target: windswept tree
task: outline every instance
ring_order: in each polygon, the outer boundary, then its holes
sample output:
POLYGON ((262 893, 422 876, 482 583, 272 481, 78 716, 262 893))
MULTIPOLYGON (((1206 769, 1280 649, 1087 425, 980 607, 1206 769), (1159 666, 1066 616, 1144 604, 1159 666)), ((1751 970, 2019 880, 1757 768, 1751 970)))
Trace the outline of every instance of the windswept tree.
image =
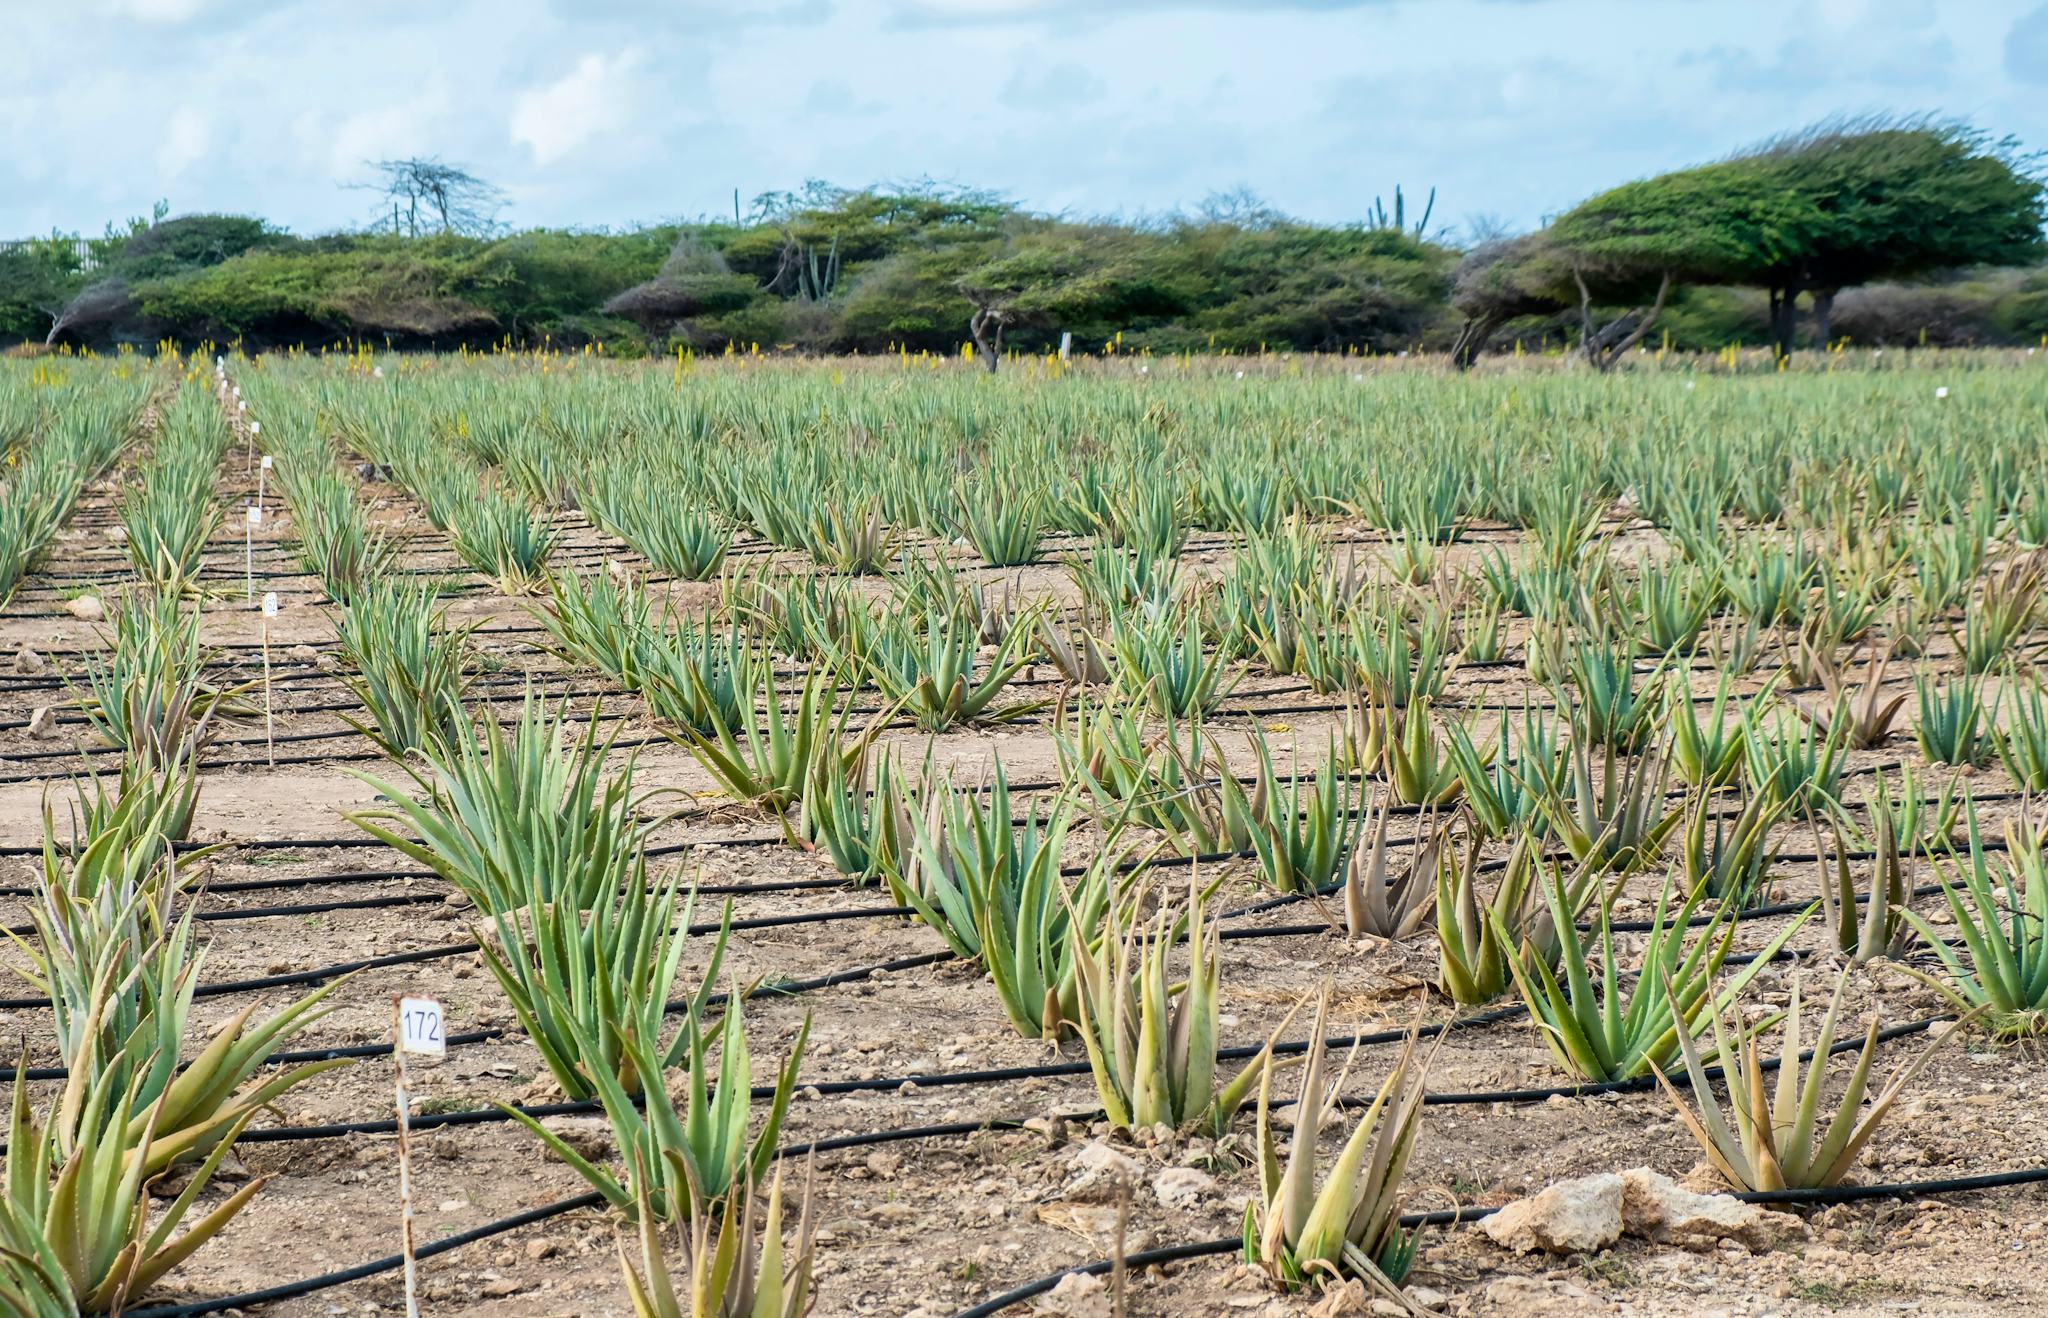
POLYGON ((2012 139, 1995 139, 1962 123, 1921 119, 1837 121, 1777 139, 1728 163, 1734 168, 1762 171, 1768 185, 1798 199, 1798 223, 1755 280, 1732 281, 1762 285, 1770 295, 1773 339, 1781 357, 1794 349, 1798 296, 1811 295, 1817 345, 1831 341, 1833 301, 1842 290, 1878 281, 1908 280, 1951 268, 2030 264, 2043 256, 2044 188, 2033 158, 2020 155, 2012 139))
POLYGON ((977 356, 987 371, 994 372, 1000 364, 1006 333, 1016 329, 1127 323, 1143 315, 1177 310, 1179 301, 1148 266, 1146 237, 1114 226, 1055 224, 1016 236, 994 258, 967 271, 955 285, 972 307, 968 327, 977 356))
POLYGON ((1781 358, 1794 350, 1800 296, 1812 296, 1818 343, 1829 342, 1833 301, 1839 291, 1875 281, 1908 279, 1955 267, 2029 263, 2042 255, 2043 184, 2011 144, 1952 122, 1912 120, 1836 122, 1783 138, 1725 160, 1623 184, 1578 204, 1536 235, 1474 249, 1457 277, 1452 300, 1466 318, 1455 355, 1466 366, 1489 335, 1509 318, 1579 309, 1581 352, 1605 369, 1648 333, 1675 287, 1688 284, 1756 287, 1767 294, 1772 340, 1781 358))

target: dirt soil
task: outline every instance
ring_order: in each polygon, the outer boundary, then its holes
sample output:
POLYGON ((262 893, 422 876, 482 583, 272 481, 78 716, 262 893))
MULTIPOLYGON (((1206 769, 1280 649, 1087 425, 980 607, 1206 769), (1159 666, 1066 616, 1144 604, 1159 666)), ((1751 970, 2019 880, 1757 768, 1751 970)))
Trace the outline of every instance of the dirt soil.
MULTIPOLYGON (((952 1074, 1079 1059, 1079 1052, 1019 1038, 979 974, 947 961, 749 1004, 749 1031, 762 1073, 811 1020, 804 1083, 875 1082, 856 1093, 799 1095, 786 1134, 794 1142, 946 1123, 1032 1123, 819 1154, 815 1161, 818 1315, 946 1315, 1036 1276, 1109 1256, 1116 1243, 1117 1195, 1085 1171, 1104 1140, 1132 1162, 1126 1251, 1236 1236, 1257 1176, 1246 1160, 1250 1117, 1226 1140, 1117 1141, 1084 1118, 1097 1105, 1086 1073, 999 1083, 944 1083, 952 1074)), ((363 838, 341 812, 373 805, 384 766, 341 716, 358 711, 329 671, 334 632, 316 580, 297 572, 286 513, 257 532, 250 553, 255 591, 277 590, 284 607, 268 634, 277 767, 268 767, 262 718, 243 720, 212 752, 197 834, 223 847, 205 862, 209 884, 291 881, 265 890, 206 893, 208 983, 470 943, 471 919, 431 877, 360 877, 413 866, 363 838), (308 904, 370 900, 391 904, 287 914, 308 904)), ((1632 1240, 1592 1258, 1513 1257, 1470 1228, 1431 1231, 1412 1281, 1420 1300, 1446 1313, 2030 1313, 2048 1308, 2048 1276, 2021 1263, 2044 1247, 2038 1189, 1810 1210, 1771 1250, 1694 1253, 1632 1240)), ((111 588, 128 577, 106 487, 89 497, 56 555, 0 617, 0 657, 31 649, 45 670, 0 677, 0 885, 27 885, 46 803, 62 821, 70 775, 113 764, 68 705, 63 681, 104 638, 63 611, 66 599, 111 588), (53 736, 30 736, 29 716, 45 704, 61 713, 53 736)), ((245 1144, 230 1175, 268 1178, 254 1205, 152 1298, 198 1299, 260 1288, 390 1255, 399 1243, 394 1138, 359 1135, 245 1144)), ((1500 1204, 1563 1177, 1644 1165, 1703 1184, 1698 1152, 1659 1093, 1432 1107, 1409 1179, 1411 1209, 1500 1204)), ((2048 1070, 2036 1051, 1951 1044, 1871 1146, 1858 1178, 1903 1182, 2048 1164, 2048 1070)), ((1334 1029, 1376 1030, 1457 1014, 1436 993, 1429 937, 1401 946, 1313 931, 1223 943, 1224 1041, 1258 1043, 1302 994, 1326 979, 1336 986, 1334 1029)), ((436 1316, 629 1314, 607 1219, 583 1210, 435 1257, 421 1266, 423 1309, 436 1316)), ((384 519, 412 536, 406 567, 460 579, 456 606, 492 667, 479 689, 515 701, 529 680, 622 722, 643 783, 703 793, 710 784, 685 753, 662 741, 635 700, 541 653, 530 604, 489 595, 395 488, 369 487, 384 519)), ((516 1125, 496 1120, 426 1129, 415 1138, 418 1239, 424 1243, 582 1193, 583 1183, 516 1125)), ((456 1033, 510 1027, 511 1015, 473 950, 356 974, 333 993, 335 1008, 294 1046, 313 1049, 387 1043, 392 994, 438 996, 456 1033)), ((896 917, 871 915, 735 933, 730 975, 804 979, 943 950, 935 933, 896 917)), ((828 862, 773 844, 774 826, 702 795, 654 841, 694 846, 663 856, 708 886, 834 879, 828 862)), ((1126 1296, 1131 1315, 1379 1312, 1356 1295, 1282 1296, 1228 1253, 1134 1272, 1126 1296)), ((421 1117, 554 1096, 536 1052, 514 1032, 463 1047, 416 1077, 421 1117)), ((1430 1083, 1444 1092, 1561 1085, 1566 1079, 1523 1019, 1454 1031, 1430 1083)), ((222 680, 258 681, 265 632, 246 595, 239 522, 209 552, 204 620, 222 680)), ((266 1126, 377 1121, 392 1117, 391 1066, 369 1059, 292 1091, 266 1126)), ((939 736, 936 758, 972 775, 999 753, 1014 783, 1044 783, 1057 775, 1044 716, 1005 728, 939 736)), ((1335 714, 1296 682, 1247 680, 1222 721, 1320 749, 1335 714)), ((882 910, 887 893, 836 886, 735 896, 737 918, 882 910)), ((259 1309, 282 1318, 401 1310, 399 1275, 391 1272, 259 1309)), ((1943 1009, 1934 992, 1879 966, 1859 976, 1851 1012, 1910 1022, 1943 1009)), ((1527 685, 1516 666, 1461 671, 1451 695, 1494 708, 1519 702, 1527 685)), ((26 1039, 32 1064, 54 1061, 46 1009, 0 1010, 0 1033, 26 1039)), ((591 566, 632 554, 575 519, 567 556, 591 566)), ((275 988, 200 1000, 206 1024, 252 1002, 271 1010, 302 990, 275 988)), ((1318 922, 1315 907, 1301 903, 1231 920, 1243 932, 1318 922)), ((1026 593, 1066 593, 1064 573, 1048 567, 982 576, 1017 581, 1026 593)), ((1393 1052, 1362 1049, 1346 1092, 1370 1095, 1393 1052)), ((1215 906, 1233 910, 1269 895, 1240 867, 1215 906)), ((1070 1286, 1064 1312, 1107 1315, 1107 1298, 1070 1286)), ((223 479, 224 500, 254 493, 236 452, 223 479)), ((1781 865, 1784 892, 1811 895, 1811 865, 1781 865)), ((1914 757, 1909 738, 1896 738, 1855 769, 1914 757)), ((1619 910, 1644 915, 1656 880, 1639 878, 1619 910)), ((1795 971, 1774 964, 1759 982, 1781 1001, 1795 971)), ((1199 536, 1190 561, 1219 561, 1226 538, 1199 536)), ((1911 1038, 1884 1047, 1881 1075, 1920 1046, 1911 1038)), ((1739 939, 1752 949, 1782 926, 1759 919, 1739 939)), ((0 921, 27 920, 21 897, 0 897, 0 921)), ((704 607, 710 587, 679 586, 679 606, 704 607)), ((1481 527, 1458 554, 1504 539, 1481 527)), ((1654 536, 1634 534, 1627 552, 1652 552, 1654 536)), ((597 1138, 599 1118, 566 1122, 597 1138)))

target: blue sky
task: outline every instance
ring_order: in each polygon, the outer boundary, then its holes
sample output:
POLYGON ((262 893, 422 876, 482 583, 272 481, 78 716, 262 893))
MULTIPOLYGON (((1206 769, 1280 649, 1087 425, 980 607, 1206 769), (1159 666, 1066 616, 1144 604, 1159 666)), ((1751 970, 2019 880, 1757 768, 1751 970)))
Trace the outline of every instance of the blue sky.
POLYGON ((849 185, 923 176, 1002 191, 1031 208, 1090 216, 1163 212, 1242 185, 1288 213, 1328 222, 1356 218, 1398 182, 1412 196, 1438 189, 1437 222, 1459 226, 1485 214, 1520 229, 1614 181, 1714 157, 1770 134, 1840 113, 1938 111, 2048 149, 2048 4, 2024 0, 872 0, 77 0, 9 5, 0 57, 0 237, 86 229, 169 200, 173 209, 257 212, 302 233, 354 226, 374 210, 358 183, 366 158, 422 154, 465 164, 506 190, 513 225, 620 225, 710 212, 814 177, 849 185))

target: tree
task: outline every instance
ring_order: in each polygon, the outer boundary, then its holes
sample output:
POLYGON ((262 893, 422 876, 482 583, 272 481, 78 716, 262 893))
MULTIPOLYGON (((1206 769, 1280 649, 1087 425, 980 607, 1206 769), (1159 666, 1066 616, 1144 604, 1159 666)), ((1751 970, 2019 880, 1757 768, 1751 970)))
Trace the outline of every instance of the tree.
MULTIPOLYGON (((378 176, 377 180, 356 186, 380 193, 390 205, 392 232, 419 238, 424 223, 430 232, 485 237, 497 231, 496 215, 506 199, 502 191, 460 167, 432 158, 411 158, 365 162, 378 176)), ((374 224, 383 224, 381 208, 374 224)))
POLYGON ((1794 350, 1799 297, 1812 295, 1819 342, 1829 341, 1833 300, 1841 290, 1875 281, 1914 278, 1954 267, 2031 262, 2042 254, 2043 185, 2009 141, 1994 141, 1965 125, 1925 120, 1827 123, 1724 160, 1623 184, 1578 204, 1536 236, 1475 249, 1455 281, 1453 300, 1466 320, 1453 356, 1465 366, 1492 332, 1513 316, 1579 309, 1581 353, 1604 370, 1643 338, 1679 285, 1732 285, 1765 290, 1771 338, 1781 358, 1794 350))
POLYGON ((0 334, 10 338, 43 340, 83 283, 74 244, 35 240, 0 250, 0 334))
POLYGON ((1142 253, 1144 237, 1106 225, 1056 225, 1020 234, 994 259, 967 271, 956 285, 972 308, 967 326, 984 369, 994 373, 1000 364, 1005 333, 1013 329, 1124 319, 1145 306, 1158 304, 1160 290, 1151 282, 1142 253))
POLYGON ((2043 255, 2042 227, 2048 216, 2042 180, 2032 172, 2036 159, 2020 155, 2012 139, 1995 139, 1965 124, 1950 121, 1874 119, 1826 123, 1770 142, 1729 163, 1760 172, 1771 185, 1798 199, 1799 224, 1754 282, 1768 290, 1777 350, 1782 357, 1794 350, 1798 296, 1812 295, 1817 344, 1830 342, 1832 305, 1841 290, 1881 280, 1910 279, 1957 267, 2032 263, 2043 255))

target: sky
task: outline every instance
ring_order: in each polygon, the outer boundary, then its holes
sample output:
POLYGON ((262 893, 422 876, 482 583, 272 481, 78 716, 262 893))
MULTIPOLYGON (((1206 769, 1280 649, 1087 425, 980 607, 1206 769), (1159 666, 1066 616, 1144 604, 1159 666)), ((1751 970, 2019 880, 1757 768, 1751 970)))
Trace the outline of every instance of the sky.
POLYGON ((852 186, 925 178, 997 191, 1033 210, 1087 217, 1159 215, 1243 187, 1280 211, 1323 223, 1358 220, 1399 184, 1413 201, 1437 190, 1432 227, 1523 229, 1614 182, 1706 160, 1836 114, 1939 113, 2048 149, 2048 3, 2032 0, 826 0, 76 0, 60 5, 12 0, 0 49, 0 238, 100 229, 166 200, 172 212, 252 212, 301 234, 361 226, 377 211, 366 161, 418 155, 460 164, 503 189, 507 225, 603 227, 731 213, 733 201, 817 179, 852 186))

